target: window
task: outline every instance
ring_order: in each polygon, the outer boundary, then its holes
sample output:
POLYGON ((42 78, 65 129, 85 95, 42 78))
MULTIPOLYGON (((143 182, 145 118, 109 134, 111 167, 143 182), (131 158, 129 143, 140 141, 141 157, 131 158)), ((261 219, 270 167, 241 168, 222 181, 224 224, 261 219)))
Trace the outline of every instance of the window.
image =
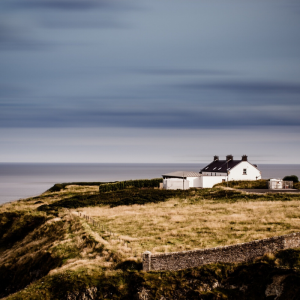
POLYGON ((225 182, 225 179, 222 179, 222 182, 225 182))
POLYGON ((247 169, 243 169, 243 175, 247 175, 247 169))

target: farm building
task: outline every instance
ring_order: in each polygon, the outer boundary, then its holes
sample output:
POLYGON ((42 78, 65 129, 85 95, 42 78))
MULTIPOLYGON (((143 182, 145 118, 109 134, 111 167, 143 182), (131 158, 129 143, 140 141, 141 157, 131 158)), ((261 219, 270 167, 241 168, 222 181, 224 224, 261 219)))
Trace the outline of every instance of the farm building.
POLYGON ((256 180, 261 179, 261 172, 258 170, 257 165, 251 164, 248 160, 247 156, 243 155, 241 160, 234 160, 232 155, 227 155, 225 160, 219 160, 219 156, 214 156, 214 160, 208 165, 199 171, 202 177, 201 187, 206 188, 211 187, 217 183, 224 181, 239 180, 256 180))
POLYGON ((192 187, 203 188, 210 188, 214 186, 214 185, 223 181, 240 180, 256 180, 261 179, 261 173, 258 169, 257 165, 251 164, 248 160, 247 156, 244 154, 240 160, 234 160, 232 155, 227 155, 225 160, 219 160, 219 156, 214 156, 213 161, 202 169, 201 169, 199 173, 188 171, 178 171, 163 175, 163 189, 187 189, 192 187))
POLYGON ((293 181, 284 181, 281 179, 270 179, 268 182, 268 188, 271 189, 280 189, 278 190, 285 189, 292 189, 293 187, 293 181))
POLYGON ((190 171, 175 171, 177 172, 173 172, 163 175, 162 174, 163 180, 163 188, 166 189, 188 189, 192 187, 200 187, 200 180, 201 174, 196 172, 190 171))

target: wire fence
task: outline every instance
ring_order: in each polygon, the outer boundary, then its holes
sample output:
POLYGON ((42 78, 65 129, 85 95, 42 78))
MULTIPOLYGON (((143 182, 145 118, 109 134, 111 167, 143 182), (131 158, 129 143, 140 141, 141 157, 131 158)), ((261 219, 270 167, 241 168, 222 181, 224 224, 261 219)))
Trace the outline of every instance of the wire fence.
POLYGON ((131 244, 128 240, 126 240, 119 235, 113 232, 105 225, 98 222, 91 217, 87 215, 80 212, 77 212, 79 217, 81 217, 83 218, 89 223, 100 230, 102 232, 112 238, 118 242, 127 249, 128 249, 131 254, 136 257, 137 257, 138 253, 137 250, 133 249, 132 245, 131 244))

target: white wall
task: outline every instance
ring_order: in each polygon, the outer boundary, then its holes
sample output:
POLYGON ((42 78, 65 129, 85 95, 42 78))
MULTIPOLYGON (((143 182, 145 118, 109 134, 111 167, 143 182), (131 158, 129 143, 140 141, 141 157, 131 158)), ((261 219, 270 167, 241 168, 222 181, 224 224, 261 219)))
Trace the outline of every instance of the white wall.
POLYGON ((187 177, 187 180, 189 181, 189 185, 190 189, 192 187, 201 187, 201 177, 187 177))
POLYGON ((243 161, 237 165, 231 170, 229 170, 228 180, 256 180, 261 179, 261 175, 260 171, 248 162, 247 161, 243 161), (243 174, 243 170, 246 169, 246 175, 243 174))
POLYGON ((202 172, 202 175, 209 176, 224 176, 224 173, 212 172, 202 172))
POLYGON ((189 189, 189 182, 188 180, 184 180, 177 178, 168 178, 163 180, 163 188, 169 190, 185 189, 189 189))
POLYGON ((216 184, 222 182, 222 180, 228 181, 227 180, 227 176, 202 176, 201 179, 201 187, 204 188, 210 188, 214 186, 216 184))
MULTIPOLYGON (((261 179, 261 175, 260 171, 248 162, 246 161, 242 161, 231 170, 228 171, 228 181, 235 180, 256 180, 261 179), (246 170, 246 174, 244 174, 244 169, 246 170)), ((201 178, 201 187, 206 188, 210 188, 214 185, 218 183, 222 182, 223 178, 226 182, 227 180, 227 175, 222 174, 218 173, 211 175, 211 173, 203 172, 203 176, 201 178)))

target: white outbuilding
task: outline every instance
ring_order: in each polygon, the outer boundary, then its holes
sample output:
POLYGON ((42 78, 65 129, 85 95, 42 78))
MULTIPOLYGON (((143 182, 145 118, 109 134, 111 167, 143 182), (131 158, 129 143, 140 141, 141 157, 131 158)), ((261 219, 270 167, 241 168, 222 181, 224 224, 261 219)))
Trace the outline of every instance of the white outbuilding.
POLYGON ((175 171, 177 172, 173 172, 166 174, 162 175, 163 179, 163 188, 166 189, 174 189, 172 190, 181 189, 188 189, 192 187, 200 187, 200 182, 201 174, 196 172, 190 171, 175 171))

